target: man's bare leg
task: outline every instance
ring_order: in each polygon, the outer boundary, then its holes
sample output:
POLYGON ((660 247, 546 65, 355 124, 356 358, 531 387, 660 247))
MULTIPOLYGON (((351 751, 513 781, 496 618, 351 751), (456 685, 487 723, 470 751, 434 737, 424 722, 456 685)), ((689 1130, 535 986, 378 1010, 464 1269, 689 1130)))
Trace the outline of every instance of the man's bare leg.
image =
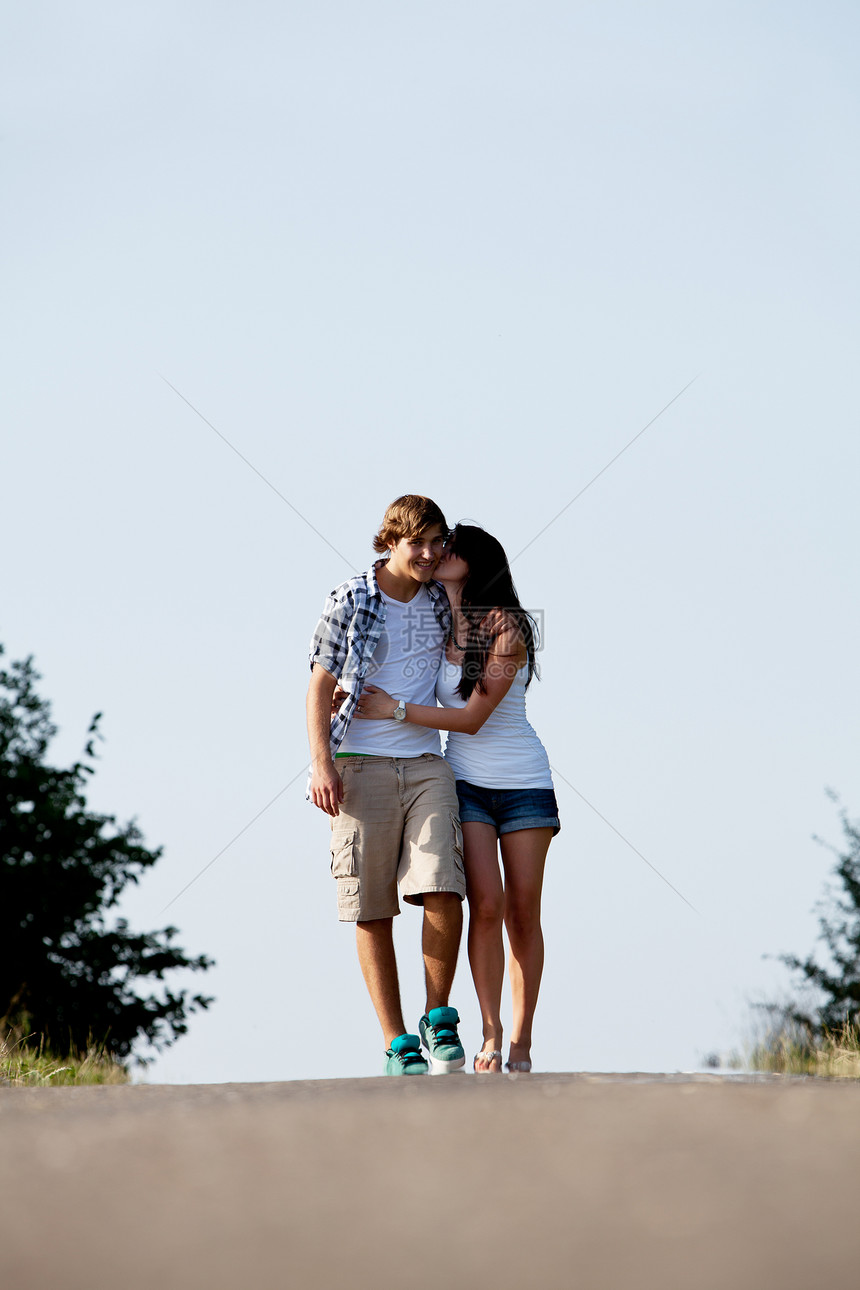
POLYGON ((390 1048, 394 1038, 405 1033, 405 1028, 400 997, 398 973, 393 940, 393 918, 388 918, 356 923, 356 942, 359 961, 366 985, 383 1032, 386 1049, 390 1048))
POLYGON ((456 970, 463 920, 462 901, 458 895, 448 892, 423 894, 424 912, 422 942, 425 970, 426 994, 426 1014, 435 1007, 447 1006, 456 970))

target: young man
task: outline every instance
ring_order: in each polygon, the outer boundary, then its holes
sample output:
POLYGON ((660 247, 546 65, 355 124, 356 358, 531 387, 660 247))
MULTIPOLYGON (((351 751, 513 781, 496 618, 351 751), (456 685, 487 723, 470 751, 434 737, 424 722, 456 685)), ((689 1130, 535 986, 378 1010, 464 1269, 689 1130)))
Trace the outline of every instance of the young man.
POLYGON ((457 1030, 459 1015, 448 1004, 460 942, 465 884, 462 843, 454 776, 441 756, 440 733, 405 722, 405 702, 435 704, 435 682, 451 622, 445 591, 433 579, 448 531, 441 509, 428 498, 408 494, 389 505, 373 547, 389 557, 330 593, 313 637, 307 710, 311 760, 310 799, 332 818, 332 872, 337 881, 339 920, 355 922, 359 963, 383 1032, 386 1048, 385 1074, 426 1074, 428 1066, 420 1048, 423 1041, 434 1074, 460 1069, 466 1061, 457 1030), (406 902, 423 906, 423 949, 427 1005, 417 1035, 405 1032, 393 939, 393 917, 399 913, 397 886, 406 902), (392 720, 351 723, 362 686, 370 680, 402 701, 392 720), (348 695, 332 719, 332 700, 337 682, 348 695))

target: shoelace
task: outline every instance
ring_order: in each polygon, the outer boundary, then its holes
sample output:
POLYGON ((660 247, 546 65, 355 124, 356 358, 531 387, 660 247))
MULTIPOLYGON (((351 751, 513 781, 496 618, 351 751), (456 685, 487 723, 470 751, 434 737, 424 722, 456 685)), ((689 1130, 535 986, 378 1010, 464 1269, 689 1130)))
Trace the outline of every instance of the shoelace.
POLYGON ((460 1041, 456 1030, 447 1028, 432 1028, 436 1043, 456 1044, 460 1041))

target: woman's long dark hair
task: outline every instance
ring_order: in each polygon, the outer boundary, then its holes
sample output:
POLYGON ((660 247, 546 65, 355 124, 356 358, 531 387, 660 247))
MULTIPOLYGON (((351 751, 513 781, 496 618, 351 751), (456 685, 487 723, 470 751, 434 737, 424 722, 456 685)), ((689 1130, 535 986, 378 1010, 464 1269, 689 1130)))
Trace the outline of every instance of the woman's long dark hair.
POLYGON ((502 627, 495 623, 491 626, 486 625, 487 616, 497 609, 505 612, 504 628, 514 625, 527 650, 528 660, 527 686, 538 672, 536 660, 537 625, 520 603, 504 549, 499 541, 480 527, 458 523, 449 537, 446 549, 467 562, 469 571, 461 591, 461 608, 470 627, 464 654, 463 673, 457 692, 466 701, 473 691, 486 692, 485 674, 488 655, 502 627))

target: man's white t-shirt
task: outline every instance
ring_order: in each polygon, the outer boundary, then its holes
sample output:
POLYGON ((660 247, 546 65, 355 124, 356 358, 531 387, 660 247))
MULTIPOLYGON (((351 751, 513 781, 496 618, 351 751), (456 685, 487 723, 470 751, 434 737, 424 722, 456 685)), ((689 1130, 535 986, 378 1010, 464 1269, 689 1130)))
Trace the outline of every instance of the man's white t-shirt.
MULTIPOLYGON (((445 641, 429 595, 423 585, 411 601, 404 603, 380 592, 386 607, 385 623, 367 674, 366 681, 407 702, 436 707, 435 689, 445 641)), ((365 720, 354 716, 338 751, 396 757, 415 757, 427 753, 441 754, 441 743, 439 731, 388 718, 381 720, 365 720)))

